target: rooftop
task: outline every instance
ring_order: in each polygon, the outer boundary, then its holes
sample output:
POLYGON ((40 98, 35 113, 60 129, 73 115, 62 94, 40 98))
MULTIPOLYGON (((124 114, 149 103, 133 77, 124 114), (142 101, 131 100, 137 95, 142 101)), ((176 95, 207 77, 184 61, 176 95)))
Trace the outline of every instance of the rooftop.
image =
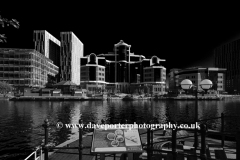
POLYGON ((122 40, 120 40, 120 42, 114 45, 116 46, 114 47, 118 46, 122 46, 122 45, 130 47, 132 46, 127 44, 122 40))

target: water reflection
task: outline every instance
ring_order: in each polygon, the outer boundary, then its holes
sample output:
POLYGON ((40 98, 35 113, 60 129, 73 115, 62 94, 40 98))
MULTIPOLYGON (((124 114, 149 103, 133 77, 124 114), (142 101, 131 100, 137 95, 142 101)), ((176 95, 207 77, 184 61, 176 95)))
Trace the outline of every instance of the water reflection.
MULTIPOLYGON (((80 116, 85 123, 91 122, 100 123, 102 119, 107 119, 107 123, 124 123, 126 119, 130 123, 146 123, 155 116, 161 124, 170 121, 193 122, 195 118, 195 101, 143 101, 130 101, 126 102, 122 101, 105 101, 65 102, 34 102, 24 101, 20 102, 4 101, 0 101, 0 155, 0 159, 6 156, 11 157, 12 153, 16 153, 15 158, 18 156, 29 154, 30 150, 34 147, 41 144, 44 137, 44 131, 42 125, 45 119, 48 118, 51 124, 50 129, 50 142, 54 143, 57 145, 69 139, 72 139, 78 137, 78 129, 70 129, 64 128, 60 129, 56 129, 56 123, 60 121, 63 123, 78 123, 80 116)), ((240 106, 240 100, 227 100, 223 101, 198 101, 198 118, 203 119, 217 117, 221 116, 222 112, 228 116, 235 115, 240 115, 240 111, 238 107, 240 106)), ((225 125, 227 131, 235 131, 240 129, 240 118, 226 118, 225 125)), ((212 120, 207 123, 209 128, 216 129, 221 129, 220 120, 212 120)))

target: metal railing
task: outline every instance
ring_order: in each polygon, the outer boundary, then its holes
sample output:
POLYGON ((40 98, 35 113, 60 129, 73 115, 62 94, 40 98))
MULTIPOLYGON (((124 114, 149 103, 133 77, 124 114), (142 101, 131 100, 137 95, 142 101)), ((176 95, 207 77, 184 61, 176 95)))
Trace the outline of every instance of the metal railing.
MULTIPOLYGON (((48 141, 48 135, 49 125, 50 125, 48 121, 48 119, 47 119, 43 122, 45 123, 41 126, 43 126, 45 130, 45 137, 43 149, 44 149, 44 160, 48 160, 49 156, 48 158, 48 151, 51 149, 78 149, 79 151, 79 160, 82 160, 82 157, 83 153, 82 152, 84 148, 82 143, 83 129, 84 128, 79 127, 79 143, 78 147, 55 147, 49 146, 48 141)), ((82 119, 79 119, 79 124, 83 124, 83 123, 82 119)))
MULTIPOLYGON (((194 136, 189 136, 181 137, 177 138, 176 136, 177 130, 178 129, 172 130, 172 137, 166 140, 162 141, 153 142, 153 132, 160 130, 164 130, 162 129, 157 129, 155 130, 147 129, 147 132, 140 133, 140 135, 148 133, 147 134, 147 144, 145 144, 147 153, 147 159, 150 160, 152 160, 151 159, 153 155, 153 151, 158 152, 160 152, 171 153, 173 157, 173 160, 176 160, 178 155, 193 156, 201 158, 203 160, 211 160, 211 158, 206 156, 206 136, 209 134, 207 130, 206 124, 203 123, 200 125, 201 127, 200 131, 201 141, 200 155, 192 154, 180 153, 176 151, 176 142, 177 140, 191 137, 196 137, 194 136), (168 142, 166 141, 170 141, 169 139, 171 139, 172 145, 172 151, 168 151, 160 149, 157 149, 153 147, 154 144, 168 142)), ((227 134, 224 132, 224 122, 225 118, 240 117, 240 116, 224 116, 223 112, 221 115, 221 117, 216 117, 207 119, 199 120, 200 122, 205 121, 205 122, 210 120, 217 119, 221 119, 221 132, 218 133, 222 136, 221 143, 222 147, 224 147, 225 135, 227 134)), ((236 137, 236 159, 240 159, 240 132, 235 133, 237 134, 228 134, 226 135, 232 135, 232 136, 236 137)), ((193 130, 191 129, 179 129, 182 130, 193 130)), ((173 122, 173 123, 177 124, 174 122, 173 122)))
POLYGON ((23 160, 29 160, 27 159, 32 158, 33 154, 34 156, 34 160, 43 160, 43 158, 42 147, 39 147, 34 151, 26 158, 23 160), (38 154, 38 150, 39 152, 39 157, 38 154))
MULTIPOLYGON (((172 129, 172 135, 167 139, 160 141, 154 142, 153 133, 154 132, 159 130, 163 130, 164 129, 159 129, 151 130, 149 127, 146 132, 139 133, 141 134, 139 135, 147 134, 147 144, 143 144, 143 148, 147 151, 147 156, 148 160, 152 160, 151 159, 153 155, 153 151, 156 152, 160 152, 171 153, 173 157, 173 160, 177 160, 176 159, 178 155, 191 156, 199 157, 203 160, 207 160, 212 159, 206 156, 206 137, 208 134, 206 124, 202 123, 200 126, 200 130, 196 130, 201 133, 196 136, 201 136, 201 144, 200 153, 199 155, 195 154, 192 154, 180 153, 176 151, 177 144, 177 140, 193 137, 196 137, 194 136, 186 136, 178 137, 177 139, 177 131, 178 129, 172 129), (169 140, 172 144, 172 150, 166 151, 167 150, 157 149, 152 145, 159 143, 168 142, 169 140)), ((45 139, 44 144, 43 146, 38 148, 28 156, 28 157, 24 159, 27 160, 34 155, 34 160, 42 160, 43 158, 43 154, 42 150, 44 150, 44 160, 48 160, 48 151, 51 149, 78 149, 79 151, 79 160, 82 160, 82 156, 83 154, 82 152, 84 148, 90 148, 88 147, 84 147, 82 142, 83 128, 79 127, 79 143, 78 147, 53 147, 48 144, 48 134, 49 124, 48 120, 45 120, 43 126, 45 130, 45 139), (38 155, 38 151, 40 151, 39 156, 38 155)), ((219 119, 221 118, 221 132, 219 132, 222 136, 222 147, 224 147, 224 138, 225 134, 224 129, 224 119, 227 117, 240 117, 240 116, 225 116, 222 112, 221 117, 218 117, 207 119, 199 120, 200 122, 207 121, 215 119, 219 119)), ((237 159, 240 159, 240 133, 239 131, 236 135, 236 155, 237 159)), ((83 124, 83 122, 80 118, 79 123, 79 124, 83 124)), ((180 130, 189 130, 193 131, 193 129, 179 129, 180 130)), ((102 120, 102 123, 105 124, 105 120, 102 120)), ((152 121, 149 123, 157 123, 153 121, 152 121)), ((172 122, 172 124, 177 124, 176 122, 172 122)), ((127 121, 126 119, 126 124, 128 124, 127 121)))
MULTIPOLYGON (((199 120, 199 122, 203 122, 207 123, 205 122, 212 120, 221 119, 221 131, 217 134, 221 135, 221 144, 223 148, 224 146, 225 137, 226 135, 230 136, 234 136, 235 138, 235 134, 226 133, 225 128, 224 121, 225 123, 226 118, 230 118, 239 117, 240 119, 240 116, 225 116, 224 113, 221 113, 221 116, 219 117, 210 118, 206 119, 199 120)), ((208 132, 211 134, 213 133, 208 132)), ((215 135, 217 133, 216 131, 215 135)))

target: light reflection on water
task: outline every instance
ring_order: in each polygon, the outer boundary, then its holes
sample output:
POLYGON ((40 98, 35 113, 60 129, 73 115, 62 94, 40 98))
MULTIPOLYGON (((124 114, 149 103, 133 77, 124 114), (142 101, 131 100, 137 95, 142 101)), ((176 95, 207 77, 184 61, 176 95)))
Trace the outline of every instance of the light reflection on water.
MULTIPOLYGON (((36 146, 41 144, 44 137, 44 131, 42 125, 45 119, 48 118, 51 125, 50 128, 50 142, 54 143, 57 145, 67 140, 74 138, 78 136, 78 129, 68 129, 64 128, 60 130, 56 129, 55 124, 60 121, 63 123, 78 123, 81 114, 82 114, 82 118, 85 123, 91 122, 100 123, 102 119, 108 119, 106 123, 124 123, 126 118, 129 123, 145 123, 154 116, 157 117, 160 123, 165 123, 171 120, 185 122, 193 122, 195 117, 195 101, 126 101, 128 102, 120 101, 93 101, 75 102, 69 101, 61 102, 35 101, 37 102, 24 101, 20 102, 4 101, 0 101, 0 159, 5 156, 15 159, 23 158, 36 146)), ((222 112, 228 115, 239 115, 240 100, 213 101, 198 101, 198 115, 199 119, 211 118, 220 116, 222 112)), ((226 119, 225 126, 227 131, 231 131, 239 129, 240 121, 239 117, 234 119, 226 119)), ((216 129, 220 129, 220 120, 212 120, 208 122, 209 128, 216 129)))

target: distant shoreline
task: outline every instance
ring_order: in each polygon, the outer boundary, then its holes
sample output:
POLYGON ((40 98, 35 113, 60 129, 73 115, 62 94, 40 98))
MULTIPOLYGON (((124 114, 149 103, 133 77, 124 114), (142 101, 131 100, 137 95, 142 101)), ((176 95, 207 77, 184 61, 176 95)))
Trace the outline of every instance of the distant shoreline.
MULTIPOLYGON (((70 96, 22 96, 20 97, 9 97, 11 98, 4 97, 0 97, 0 99, 8 99, 11 101, 96 101, 121 100, 129 101, 144 100, 196 100, 194 96, 176 97, 157 97, 159 98, 151 97, 145 97, 129 99, 124 99, 120 97, 111 97, 107 98, 97 97, 88 97, 70 96)), ((199 99, 197 100, 220 100, 227 99, 232 98, 230 99, 239 98, 240 96, 218 96, 220 97, 214 96, 202 96, 197 98, 199 99)))

